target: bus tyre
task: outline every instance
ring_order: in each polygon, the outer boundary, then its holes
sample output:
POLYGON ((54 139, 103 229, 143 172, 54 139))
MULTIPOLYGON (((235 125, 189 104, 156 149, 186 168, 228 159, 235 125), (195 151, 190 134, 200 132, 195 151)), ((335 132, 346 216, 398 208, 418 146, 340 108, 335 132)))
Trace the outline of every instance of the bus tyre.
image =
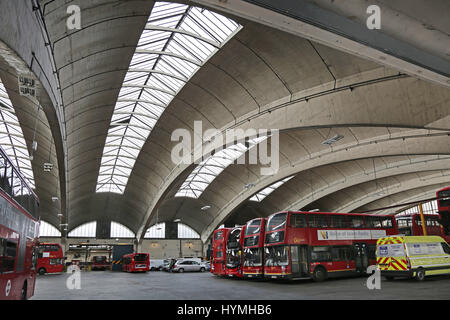
POLYGON ((319 266, 317 267, 316 267, 313 273, 313 279, 315 282, 319 282, 323 281, 327 279, 327 273, 324 267, 319 266))
POLYGON ((416 280, 421 281, 423 281, 425 278, 425 270, 423 269, 418 269, 416 273, 416 280))
POLYGON ((22 288, 21 293, 21 300, 26 300, 27 298, 27 282, 25 281, 22 288))
POLYGON ((205 268, 203 266, 201 269, 200 267, 200 272, 205 272, 205 268))
POLYGON ((184 271, 183 267, 182 269, 181 267, 178 271, 179 273, 183 273, 184 271))
POLYGON ((45 268, 40 268, 38 272, 40 275, 44 275, 46 272, 45 268))

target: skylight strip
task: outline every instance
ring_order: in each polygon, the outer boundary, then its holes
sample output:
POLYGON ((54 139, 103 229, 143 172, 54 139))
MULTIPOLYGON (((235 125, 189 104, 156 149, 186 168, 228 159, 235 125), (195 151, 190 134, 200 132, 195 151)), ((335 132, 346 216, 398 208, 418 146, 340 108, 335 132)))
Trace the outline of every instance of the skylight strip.
POLYGON ((253 196, 248 200, 252 201, 256 201, 259 202, 261 201, 270 194, 282 185, 294 177, 294 175, 289 177, 288 177, 273 184, 260 191, 253 196))
POLYGON ((124 173, 123 167, 128 166, 130 174, 140 151, 153 128, 165 109, 175 96, 206 61, 213 56, 242 26, 229 19, 205 10, 183 4, 164 2, 156 2, 140 38, 133 56, 117 101, 106 140, 97 183, 97 192, 111 192, 124 193, 128 178, 124 173), (121 163, 120 171, 117 163, 121 163), (113 140, 109 137, 119 137, 113 140))
POLYGON ((246 145, 242 143, 238 143, 221 150, 210 156, 199 164, 186 179, 174 197, 185 197, 198 198, 203 192, 219 174, 240 157, 253 147, 268 138, 264 136, 249 140, 246 145))
POLYGON ((15 164, 16 167, 21 173, 27 181, 31 188, 35 189, 34 177, 27 147, 19 122, 15 114, 13 105, 12 104, 7 93, 6 89, 0 79, 0 105, 4 106, 0 110, 0 141, 4 150, 9 157, 15 164))

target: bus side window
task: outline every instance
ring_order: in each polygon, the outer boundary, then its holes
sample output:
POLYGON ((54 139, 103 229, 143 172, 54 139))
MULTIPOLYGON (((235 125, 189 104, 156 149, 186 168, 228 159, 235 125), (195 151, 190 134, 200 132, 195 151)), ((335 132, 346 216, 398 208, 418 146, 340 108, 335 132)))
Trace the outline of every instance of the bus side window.
POLYGON ((302 228, 306 227, 306 219, 304 214, 292 214, 291 216, 290 225, 291 227, 298 228, 302 228))
POLYGON ((0 238, 0 273, 9 272, 14 271, 16 257, 17 249, 17 243, 10 241, 9 240, 0 238))
POLYGON ((311 260, 314 262, 331 262, 332 260, 330 249, 329 247, 323 246, 315 246, 317 247, 312 247, 311 254, 311 260))
POLYGON ((446 254, 450 254, 450 248, 448 244, 444 242, 441 243, 443 249, 446 254))
POLYGON ((392 218, 390 217, 382 217, 382 226, 385 228, 391 228, 393 227, 392 218))

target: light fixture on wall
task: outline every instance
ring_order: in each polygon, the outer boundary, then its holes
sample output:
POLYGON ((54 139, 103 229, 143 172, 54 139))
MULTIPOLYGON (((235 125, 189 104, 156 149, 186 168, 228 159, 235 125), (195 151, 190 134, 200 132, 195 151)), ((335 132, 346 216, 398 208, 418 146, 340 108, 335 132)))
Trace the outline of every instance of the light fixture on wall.
POLYGON ((43 168, 44 172, 50 172, 53 168, 53 164, 48 162, 47 162, 43 164, 43 168))
POLYGON ((323 141, 322 142, 323 145, 330 145, 344 138, 344 136, 342 135, 336 135, 331 138, 327 139, 323 141))
POLYGON ((201 206, 201 210, 205 211, 206 210, 210 209, 212 207, 208 205, 206 205, 202 207, 201 206))
POLYGON ((181 221, 182 220, 178 218, 172 221, 176 223, 181 221))

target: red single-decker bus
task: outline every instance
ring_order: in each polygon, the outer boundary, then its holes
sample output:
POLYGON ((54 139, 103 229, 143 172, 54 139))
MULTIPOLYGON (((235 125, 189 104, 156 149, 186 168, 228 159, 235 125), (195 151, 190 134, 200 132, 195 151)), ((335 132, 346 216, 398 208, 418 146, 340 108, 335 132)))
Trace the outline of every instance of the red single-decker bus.
POLYGON ((271 279, 292 279, 311 278, 318 282, 330 277, 348 275, 365 274, 368 266, 376 264, 376 242, 378 238, 389 235, 394 235, 398 233, 394 216, 384 216, 357 214, 325 213, 320 212, 280 212, 269 216, 266 227, 264 258, 265 263, 264 270, 265 277, 271 279))
POLYGON ((110 268, 110 264, 108 263, 107 258, 106 256, 93 256, 92 259, 92 264, 91 266, 92 270, 106 270, 110 268))
POLYGON ((64 258, 62 246, 58 243, 38 243, 38 251, 37 270, 40 275, 48 273, 62 273, 64 268, 64 258))
POLYGON ((145 272, 149 271, 150 267, 149 253, 131 253, 133 254, 128 254, 123 256, 122 261, 123 271, 128 272, 145 272))
POLYGON ((247 222, 244 234, 243 249, 243 264, 242 273, 244 278, 260 278, 264 277, 264 250, 265 228, 265 224, 268 219, 262 218, 256 218, 247 222))

